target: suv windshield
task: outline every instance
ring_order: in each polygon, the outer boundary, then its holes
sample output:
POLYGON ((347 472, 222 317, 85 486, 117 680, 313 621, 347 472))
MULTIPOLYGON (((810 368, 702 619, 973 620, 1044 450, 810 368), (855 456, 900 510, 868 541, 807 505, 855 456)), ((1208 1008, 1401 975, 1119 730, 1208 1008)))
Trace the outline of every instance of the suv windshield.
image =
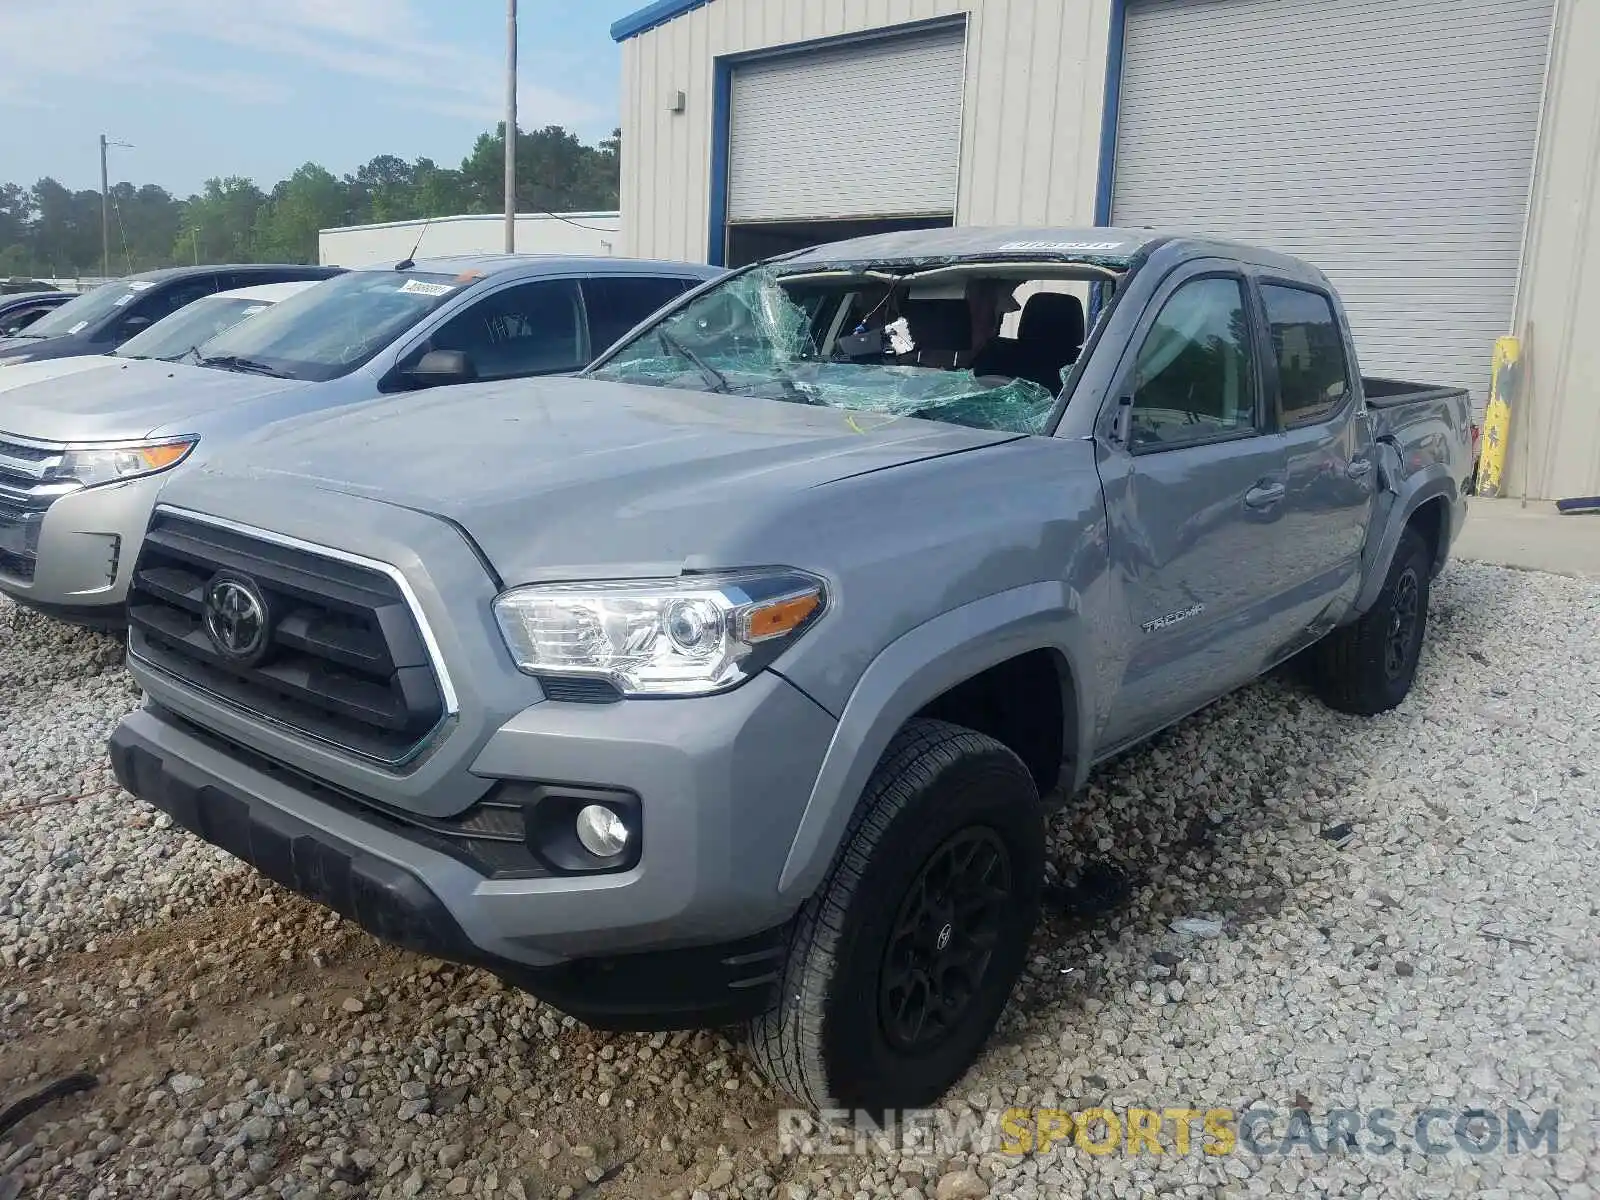
POLYGON ((58 307, 16 335, 23 338, 45 338, 76 334, 102 321, 106 316, 130 303, 139 292, 151 286, 148 281, 131 280, 104 284, 58 307))
POLYGON ((269 307, 269 302, 222 295, 212 295, 195 301, 171 314, 121 345, 113 354, 120 357, 147 359, 179 358, 244 319, 269 307))
POLYGON ((761 266, 733 277, 653 325, 587 373, 600 379, 740 394, 874 414, 915 417, 980 428, 1023 433, 1043 432, 1083 338, 1081 302, 1075 292, 1061 293, 1062 280, 1033 283, 1000 263, 991 269, 978 264, 939 283, 900 279, 884 272, 785 273, 776 265, 761 266), (1023 327, 1029 338, 1003 336, 1003 321, 1021 307, 1013 296, 1032 288, 1055 289, 1051 303, 1038 306, 1050 319, 1023 327), (1077 321, 1053 319, 1062 306, 1076 306, 1077 321))
POLYGON ((323 381, 340 377, 359 367, 474 279, 434 273, 360 270, 329 278, 218 335, 197 348, 195 362, 216 368, 271 374, 309 381, 323 381))

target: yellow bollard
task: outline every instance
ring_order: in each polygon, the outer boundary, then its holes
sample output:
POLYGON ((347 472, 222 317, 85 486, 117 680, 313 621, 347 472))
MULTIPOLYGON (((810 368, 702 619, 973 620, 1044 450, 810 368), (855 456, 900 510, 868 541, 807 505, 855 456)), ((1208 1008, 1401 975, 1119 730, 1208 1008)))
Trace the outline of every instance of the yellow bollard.
POLYGON ((1485 412, 1478 472, 1477 494, 1486 497, 1497 497, 1503 494, 1504 477, 1513 404, 1517 398, 1520 379, 1521 341, 1517 337, 1507 336, 1497 339, 1494 349, 1490 395, 1485 412))

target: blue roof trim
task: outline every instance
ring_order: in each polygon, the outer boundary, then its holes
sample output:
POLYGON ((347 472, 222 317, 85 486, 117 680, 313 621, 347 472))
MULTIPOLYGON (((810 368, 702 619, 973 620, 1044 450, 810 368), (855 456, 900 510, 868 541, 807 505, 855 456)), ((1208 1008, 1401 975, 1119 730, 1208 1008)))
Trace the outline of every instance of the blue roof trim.
POLYGON ((621 42, 668 22, 685 13, 708 4, 712 0, 654 0, 654 2, 614 22, 610 28, 610 34, 614 41, 621 42))

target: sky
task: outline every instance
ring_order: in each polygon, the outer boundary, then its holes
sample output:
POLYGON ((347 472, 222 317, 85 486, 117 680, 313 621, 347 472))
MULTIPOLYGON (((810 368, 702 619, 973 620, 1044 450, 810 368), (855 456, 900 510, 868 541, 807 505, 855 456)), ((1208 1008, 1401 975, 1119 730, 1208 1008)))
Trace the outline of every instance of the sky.
MULTIPOLYGON (((99 189, 98 135, 132 145, 111 150, 111 180, 159 184, 180 197, 196 192, 210 176, 243 175, 266 189, 309 160, 342 175, 381 153, 457 166, 479 133, 494 127, 504 112, 505 0, 0 0, 0 181, 28 185, 48 174, 72 189, 99 189)), ((525 129, 558 123, 593 143, 617 125, 621 54, 608 35, 609 23, 641 6, 644 0, 519 0, 518 126, 525 129)))

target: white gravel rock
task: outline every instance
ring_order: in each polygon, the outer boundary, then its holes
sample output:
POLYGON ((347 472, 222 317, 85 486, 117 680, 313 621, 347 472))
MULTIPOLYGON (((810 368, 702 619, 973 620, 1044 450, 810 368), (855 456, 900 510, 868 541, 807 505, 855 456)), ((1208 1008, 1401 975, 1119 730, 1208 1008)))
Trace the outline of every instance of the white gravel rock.
POLYGON ((1275 678, 1232 696, 1096 773, 1088 792, 1052 823, 1052 857, 1062 872, 1109 861, 1131 882, 1125 902, 1107 914, 1047 919, 995 1040, 947 1101, 947 1116, 998 1119, 1005 1107, 1272 1110, 1260 1140, 1275 1152, 1297 1110, 1321 1139, 1333 1109, 1394 1110, 1395 1150, 1372 1154, 1369 1127, 1321 1152, 1205 1154, 1201 1117, 1184 1155, 1163 1117, 1163 1154, 1087 1153, 1068 1136, 1044 1153, 1007 1155, 995 1144, 910 1153, 780 1154, 775 1095, 719 1034, 601 1035, 478 973, 383 948, 328 913, 280 891, 115 788, 102 747, 117 719, 138 703, 115 640, 58 625, 0 602, 0 1078, 26 1087, 87 1064, 100 1087, 57 1102, 0 1138, 0 1193, 9 1172, 30 1196, 531 1196, 637 1196, 930 1197, 951 1189, 997 1196, 1582 1196, 1600 1176, 1593 1117, 1600 1109, 1600 905, 1592 898, 1600 828, 1600 585, 1458 563, 1434 586, 1430 634, 1415 694, 1398 711, 1367 721, 1332 714, 1293 683, 1275 678), (1559 1149, 1506 1154, 1499 1119, 1513 1106, 1530 1116, 1559 1111, 1559 1149), (1455 1145, 1455 1117, 1471 1106, 1496 1115, 1497 1149, 1471 1157, 1455 1145), (1433 1128, 1449 1152, 1424 1154, 1412 1136, 1418 1111, 1448 1111, 1433 1128))

